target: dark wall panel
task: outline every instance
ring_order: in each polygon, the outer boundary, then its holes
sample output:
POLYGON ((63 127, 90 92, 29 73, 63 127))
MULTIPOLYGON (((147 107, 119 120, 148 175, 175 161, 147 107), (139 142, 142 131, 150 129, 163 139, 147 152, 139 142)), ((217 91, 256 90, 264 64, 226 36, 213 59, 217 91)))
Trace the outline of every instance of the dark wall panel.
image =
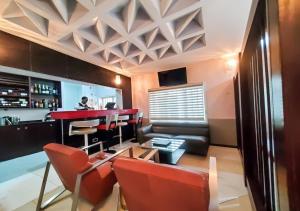
POLYGON ((116 73, 98 66, 89 63, 58 52, 53 50, 17 37, 0 31, 0 65, 23 69, 35 72, 57 76, 101 85, 118 88, 122 89, 123 101, 124 108, 132 108, 131 78, 121 75, 122 85, 116 85, 114 81, 116 73))
POLYGON ((37 72, 47 74, 64 77, 68 77, 67 66, 67 56, 61 53, 57 52, 53 50, 34 43, 30 43, 31 61, 31 70, 37 72))
POLYGON ((30 42, 26 40, 19 38, 3 32, 0 32, 0 64, 6 66, 23 69, 29 70, 30 68, 29 44, 30 42))

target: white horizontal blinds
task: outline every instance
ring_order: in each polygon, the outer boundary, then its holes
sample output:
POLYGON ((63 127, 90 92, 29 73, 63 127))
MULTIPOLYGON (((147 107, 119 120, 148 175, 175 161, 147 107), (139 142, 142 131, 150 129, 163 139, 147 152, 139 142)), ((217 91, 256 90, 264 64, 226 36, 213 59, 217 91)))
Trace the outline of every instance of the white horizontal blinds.
POLYGON ((205 114, 204 86, 202 85, 196 85, 180 87, 169 89, 157 90, 153 91, 149 91, 149 112, 150 120, 153 121, 161 120, 166 121, 178 120, 189 121, 195 121, 199 122, 206 121, 205 114))

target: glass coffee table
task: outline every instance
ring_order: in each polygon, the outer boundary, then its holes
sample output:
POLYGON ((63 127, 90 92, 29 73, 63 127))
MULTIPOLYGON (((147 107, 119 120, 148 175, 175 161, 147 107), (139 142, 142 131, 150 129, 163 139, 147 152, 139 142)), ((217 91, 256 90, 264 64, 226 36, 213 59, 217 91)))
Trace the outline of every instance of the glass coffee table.
POLYGON ((178 161, 182 156, 184 154, 185 150, 180 148, 186 140, 167 138, 154 138, 140 145, 141 148, 152 149, 158 149, 159 153, 159 157, 160 163, 164 163, 169 164, 176 165, 178 161))

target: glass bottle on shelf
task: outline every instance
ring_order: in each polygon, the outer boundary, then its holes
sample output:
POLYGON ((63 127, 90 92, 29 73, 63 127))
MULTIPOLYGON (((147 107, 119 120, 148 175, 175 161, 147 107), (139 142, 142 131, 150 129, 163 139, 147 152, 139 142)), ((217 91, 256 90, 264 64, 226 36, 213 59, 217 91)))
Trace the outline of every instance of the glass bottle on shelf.
POLYGON ((41 94, 42 92, 41 84, 38 84, 38 93, 41 94))
POLYGON ((52 108, 52 102, 50 100, 48 103, 48 108, 52 109, 50 108, 52 108))
POLYGON ((59 107, 59 101, 57 97, 55 100, 56 109, 57 108, 59 107))
POLYGON ((38 108, 39 106, 39 102, 37 101, 35 101, 35 105, 34 108, 38 108))
POLYGON ((34 93, 38 93, 38 89, 37 84, 34 84, 34 93))

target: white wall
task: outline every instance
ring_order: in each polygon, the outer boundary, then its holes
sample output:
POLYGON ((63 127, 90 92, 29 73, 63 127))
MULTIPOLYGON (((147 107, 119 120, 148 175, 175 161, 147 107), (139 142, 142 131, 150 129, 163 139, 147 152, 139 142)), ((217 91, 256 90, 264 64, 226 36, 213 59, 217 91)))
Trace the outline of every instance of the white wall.
MULTIPOLYGON (((235 116, 235 105, 234 96, 233 77, 237 70, 235 69, 230 69, 227 64, 227 59, 221 58, 217 58, 192 64, 187 66, 187 79, 188 83, 197 83, 204 82, 205 86, 206 106, 207 118, 209 122, 211 135, 213 140, 216 144, 232 145, 236 145, 235 116)), ((134 75, 131 80, 132 86, 133 107, 141 109, 144 113, 146 118, 148 118, 148 90, 154 88, 159 88, 158 76, 156 72, 152 72, 150 73, 142 73, 134 75)))
MULTIPOLYGON (((206 101, 207 115, 208 118, 235 118, 234 98, 233 77, 237 70, 228 70, 226 63, 226 59, 215 59, 204 61, 187 66, 187 83, 197 83, 204 82, 205 86, 206 101)), ((148 90, 154 88, 159 88, 158 77, 156 72, 150 73, 143 73, 134 75, 131 80, 132 86, 133 108, 139 108, 144 111, 146 117, 148 117, 148 90)))

